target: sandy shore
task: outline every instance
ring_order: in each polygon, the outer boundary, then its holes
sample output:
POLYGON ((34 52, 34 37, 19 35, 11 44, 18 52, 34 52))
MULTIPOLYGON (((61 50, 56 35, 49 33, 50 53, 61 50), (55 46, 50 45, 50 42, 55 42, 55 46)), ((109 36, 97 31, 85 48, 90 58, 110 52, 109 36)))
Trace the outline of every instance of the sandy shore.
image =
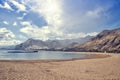
POLYGON ((0 80, 120 80, 120 54, 110 54, 110 56, 104 55, 105 54, 100 54, 96 56, 89 57, 86 59, 76 59, 65 61, 38 61, 40 60, 32 61, 0 61, 0 80))

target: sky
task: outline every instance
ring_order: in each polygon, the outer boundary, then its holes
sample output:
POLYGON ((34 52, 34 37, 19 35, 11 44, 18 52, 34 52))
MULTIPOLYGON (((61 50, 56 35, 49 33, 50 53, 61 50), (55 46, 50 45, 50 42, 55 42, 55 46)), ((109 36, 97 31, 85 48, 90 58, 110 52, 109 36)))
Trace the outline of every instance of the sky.
POLYGON ((103 30, 110 29, 120 28, 120 0, 0 0, 0 46, 13 45, 19 44, 20 43, 30 38, 38 39, 42 40, 46 40, 51 39, 49 40, 60 39, 68 39, 79 38, 89 36, 94 36, 96 35, 103 30))

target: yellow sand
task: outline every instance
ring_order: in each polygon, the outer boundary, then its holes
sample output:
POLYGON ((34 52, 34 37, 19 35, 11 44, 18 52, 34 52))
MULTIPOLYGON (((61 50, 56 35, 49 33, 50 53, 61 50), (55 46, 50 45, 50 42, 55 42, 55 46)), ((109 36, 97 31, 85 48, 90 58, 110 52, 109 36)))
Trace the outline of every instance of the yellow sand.
MULTIPOLYGON (((94 57, 93 59, 80 59, 76 60, 62 61, 0 61, 0 80, 120 80, 120 54, 111 54, 111 57, 101 58, 94 57)), ((100 54, 103 56, 104 56, 104 54, 100 54)), ((98 57, 100 56, 99 54, 98 57)))

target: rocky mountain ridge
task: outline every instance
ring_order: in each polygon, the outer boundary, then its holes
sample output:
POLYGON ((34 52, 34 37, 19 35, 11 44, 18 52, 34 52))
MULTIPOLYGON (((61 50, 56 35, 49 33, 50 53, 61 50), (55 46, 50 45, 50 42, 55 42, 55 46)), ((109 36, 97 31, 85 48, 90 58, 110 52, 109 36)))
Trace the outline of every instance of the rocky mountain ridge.
POLYGON ((69 45, 73 45, 74 43, 74 45, 78 43, 82 43, 89 40, 91 37, 92 39, 92 36, 88 36, 84 38, 72 39, 58 40, 49 40, 45 41, 32 39, 32 38, 27 40, 27 41, 24 42, 20 44, 15 46, 15 49, 24 50, 29 49, 27 50, 32 49, 37 49, 41 50, 39 49, 48 50, 59 50, 69 45))
POLYGON ((81 44, 77 44, 73 46, 69 46, 63 49, 65 51, 86 51, 90 52, 88 51, 93 52, 120 52, 120 28, 112 30, 105 30, 98 34, 97 36, 86 42, 81 44))

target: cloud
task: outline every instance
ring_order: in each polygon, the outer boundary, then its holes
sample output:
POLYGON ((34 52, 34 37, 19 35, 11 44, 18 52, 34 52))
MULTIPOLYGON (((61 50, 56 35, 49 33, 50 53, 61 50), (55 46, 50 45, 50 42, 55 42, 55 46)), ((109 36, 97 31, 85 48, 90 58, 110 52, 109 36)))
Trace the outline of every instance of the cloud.
POLYGON ((26 6, 27 4, 30 8, 30 12, 31 11, 35 12, 39 14, 39 16, 42 16, 45 20, 47 24, 47 26, 42 26, 40 29, 38 26, 34 25, 34 28, 32 24, 31 27, 28 22, 22 22, 22 25, 26 26, 25 25, 28 27, 26 27, 21 29, 21 32, 28 34, 29 32, 30 36, 34 37, 38 38, 36 37, 43 39, 43 40, 56 38, 60 36, 61 36, 62 33, 63 32, 59 30, 59 26, 60 27, 62 23, 62 19, 61 18, 62 14, 61 3, 63 3, 59 0, 60 1, 56 0, 45 0, 47 1, 43 0, 38 0, 30 1, 32 0, 27 0, 26 2, 25 0, 26 6), (31 33, 35 33, 34 35, 31 33), (29 26, 27 26, 28 24, 29 26))
POLYGON ((25 34, 29 37, 42 40, 54 39, 58 39, 63 38, 62 35, 63 37, 63 33, 60 31, 53 29, 49 26, 45 26, 40 28, 38 26, 34 25, 28 25, 28 26, 21 28, 20 31, 21 32, 25 34))
POLYGON ((96 10, 89 10, 86 12, 86 16, 95 18, 100 17, 102 11, 103 13, 104 9, 99 7, 99 8, 94 9, 96 10))
POLYGON ((9 23, 7 21, 3 21, 4 24, 8 25, 9 23))
POLYGON ((26 26, 31 26, 31 22, 27 21, 23 21, 22 23, 21 21, 21 25, 26 26))
POLYGON ((62 13, 61 4, 62 4, 62 0, 57 1, 59 0, 38 0, 30 1, 32 0, 27 0, 26 4, 27 4, 31 7, 29 8, 34 12, 40 13, 38 14, 43 17, 44 17, 45 21, 46 19, 47 24, 53 27, 54 29, 54 27, 57 28, 61 25, 62 21, 61 17, 62 13), (30 4, 34 4, 33 5, 29 5, 30 4))
POLYGON ((21 41, 14 39, 16 38, 14 33, 11 31, 5 28, 0 28, 0 46, 14 45, 20 43, 21 41))
POLYGON ((28 26, 20 29, 20 32, 24 33, 28 36, 32 37, 33 38, 44 40, 47 40, 48 38, 48 34, 50 34, 51 33, 52 34, 49 29, 47 26, 45 27, 40 28, 36 26, 33 27, 33 24, 32 26, 28 26))
POLYGON ((61 35, 64 36, 63 39, 70 39, 81 38, 89 36, 95 36, 99 33, 95 32, 89 33, 78 32, 80 33, 71 33, 61 35))
POLYGON ((11 3, 15 5, 18 9, 18 13, 20 11, 26 11, 26 6, 24 4, 20 3, 15 0, 10 0, 11 3))
MULTIPOLYGON (((85 21, 90 22, 89 20, 92 18, 89 19, 89 17, 87 21, 87 19, 88 15, 86 11, 86 13, 83 17, 82 19, 82 15, 81 17, 80 15, 81 19, 78 19, 78 16, 71 16, 70 13, 67 13, 65 12, 63 6, 62 8, 63 0, 57 1, 59 0, 38 0, 30 1, 32 0, 28 0, 24 3, 30 7, 30 10, 37 13, 44 18, 47 23, 47 25, 45 26, 40 27, 35 25, 36 24, 31 24, 31 23, 26 21, 21 22, 22 25, 26 27, 20 29, 20 31, 28 36, 30 36, 30 37, 44 40, 51 39, 69 39, 83 37, 90 35, 90 36, 94 36, 98 33, 96 32, 91 32, 85 33, 79 30, 81 29, 80 26, 83 25, 85 26, 86 25, 85 21), (76 20, 73 19, 77 18, 76 19, 76 20), (77 27, 79 28, 76 28, 77 27)), ((90 17, 92 17, 91 16, 95 11, 96 15, 100 12, 99 10, 95 10, 93 13, 89 11, 90 17)), ((88 28, 88 24, 87 27, 85 28, 88 28)))
POLYGON ((4 5, 1 5, 0 3, 0 8, 4 8, 10 10, 12 10, 13 12, 13 10, 10 5, 6 2, 5 1, 4 5))
POLYGON ((18 20, 23 20, 24 17, 17 17, 18 20))
MULTIPOLYGON (((113 0, 103 2, 99 0, 95 1, 94 0, 90 2, 89 1, 89 0, 84 1, 82 0, 70 0, 70 2, 68 1, 63 2, 65 3, 63 8, 64 8, 62 19, 63 19, 63 24, 60 28, 64 30, 64 32, 69 33, 77 33, 81 32, 86 33, 99 32, 105 29, 110 29, 110 26, 107 25, 110 24, 108 25, 112 24, 109 22, 113 22, 115 23, 111 17, 112 16, 111 14, 115 15, 119 14, 119 10, 118 13, 113 11, 113 7, 116 6, 114 2, 110 2, 113 0)), ((117 21, 118 19, 116 18, 115 20, 117 21)), ((116 10, 115 8, 114 10, 116 10)))
POLYGON ((90 36, 95 36, 99 33, 96 32, 90 33, 82 33, 82 32, 75 34, 77 33, 72 33, 64 34, 63 32, 57 31, 53 29, 48 26, 43 26, 45 27, 40 28, 34 25, 30 25, 32 26, 28 26, 20 29, 20 33, 21 32, 25 34, 28 36, 30 36, 32 38, 43 40, 53 39, 51 40, 58 39, 71 39, 83 37, 90 36))
POLYGON ((5 28, 0 28, 0 34, 2 38, 2 39, 6 39, 7 40, 15 38, 15 35, 13 34, 14 33, 9 30, 5 28))
POLYGON ((28 38, 27 37, 23 35, 20 34, 19 37, 21 39, 23 40, 28 38))
MULTIPOLYGON (((51 39, 61 39, 85 37, 85 36, 90 35, 94 36, 99 32, 105 29, 107 29, 116 28, 112 26, 117 26, 119 25, 119 20, 118 22, 120 10, 119 9, 119 3, 116 1, 110 0, 109 2, 108 0, 103 2, 99 0, 96 1, 92 0, 91 2, 88 0, 85 1, 81 0, 37 0, 7 0, 2 2, 5 4, 3 5, 0 4, 0 7, 3 8, 0 14, 1 19, 0 20, 1 26, 3 26, 7 27, 13 31, 18 39, 22 37, 25 39, 29 38, 36 38, 44 40, 51 39), (18 27, 10 28, 9 26, 20 26, 18 27), (14 11, 10 11, 8 10, 12 10, 13 7, 14 11), (18 13, 14 12, 16 9, 18 13), (19 36, 20 34, 23 35, 23 36, 19 36), (23 37, 24 35, 25 36, 26 38, 23 37), (114 4, 117 3, 117 5, 114 4), (106 26, 107 23, 107 28, 106 26)), ((3 38, 3 36, 0 37, 3 38)))
POLYGON ((99 33, 97 32, 90 32, 92 33, 88 33, 85 35, 91 36, 95 36, 99 33))
POLYGON ((28 13, 23 13, 23 15, 19 17, 17 17, 17 20, 23 20, 24 18, 27 14, 28 13))
POLYGON ((100 27, 104 25, 102 24, 106 22, 102 22, 104 21, 104 17, 106 17, 102 14, 104 14, 104 9, 102 8, 96 8, 92 10, 90 10, 82 11, 85 13, 77 12, 73 13, 75 14, 71 14, 67 12, 64 13, 63 21, 64 19, 63 24, 61 27, 62 30, 63 28, 64 32, 69 33, 70 32, 77 33, 82 32, 86 33, 97 32, 101 29, 100 27))
POLYGON ((13 26, 17 26, 17 22, 15 22, 14 21, 13 26))
POLYGON ((0 39, 0 46, 7 46, 20 44, 22 42, 19 40, 9 40, 11 41, 6 40, 2 40, 2 42, 0 39))

